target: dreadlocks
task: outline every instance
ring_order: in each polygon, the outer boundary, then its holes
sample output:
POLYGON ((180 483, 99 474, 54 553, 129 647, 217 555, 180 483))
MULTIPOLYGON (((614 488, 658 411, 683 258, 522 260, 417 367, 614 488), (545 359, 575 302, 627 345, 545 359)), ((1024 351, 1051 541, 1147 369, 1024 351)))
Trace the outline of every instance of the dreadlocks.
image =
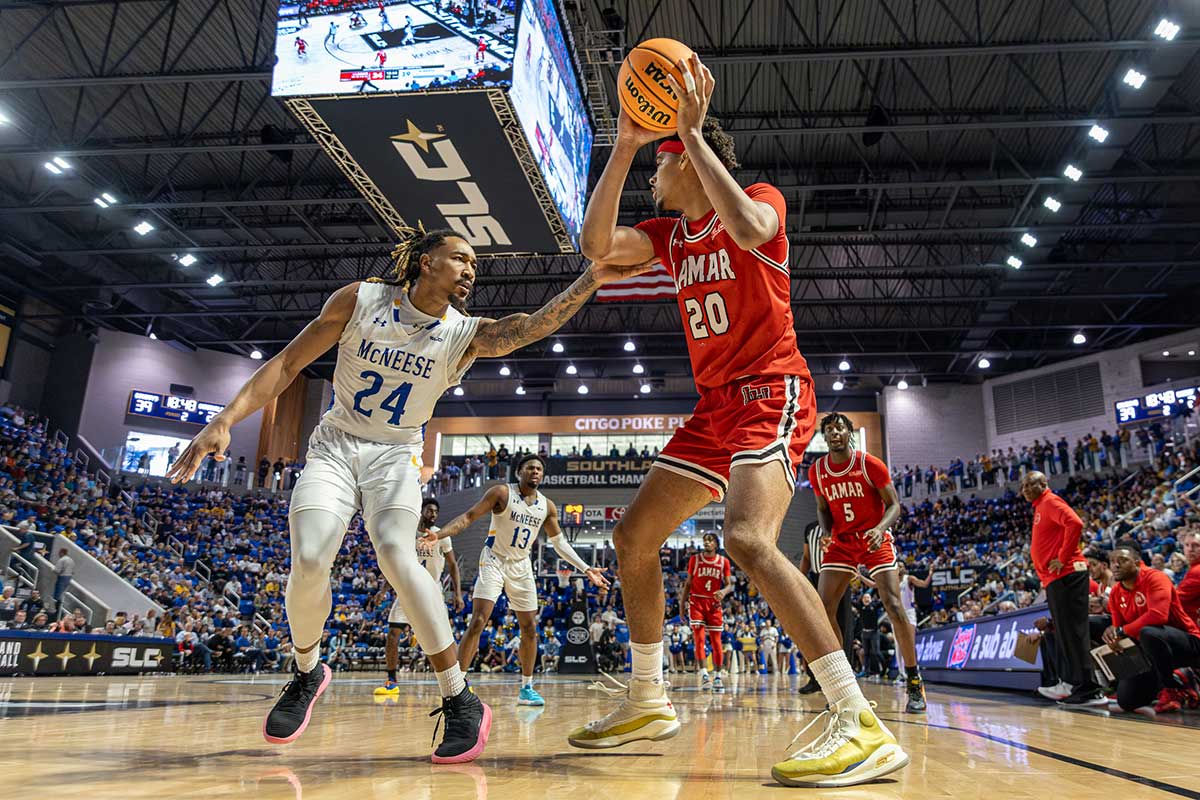
POLYGON ((852 449, 854 447, 855 431, 855 427, 851 420, 845 415, 837 412, 833 412, 828 414, 821 419, 819 427, 820 431, 823 435, 827 428, 840 422, 850 431, 849 444, 852 449))
POLYGON ((420 223, 417 228, 405 228, 400 231, 401 240, 390 254, 395 263, 386 276, 369 278, 368 282, 396 285, 409 289, 421 275, 421 257, 440 246, 449 237, 461 237, 460 233, 451 229, 438 229, 426 232, 420 223))

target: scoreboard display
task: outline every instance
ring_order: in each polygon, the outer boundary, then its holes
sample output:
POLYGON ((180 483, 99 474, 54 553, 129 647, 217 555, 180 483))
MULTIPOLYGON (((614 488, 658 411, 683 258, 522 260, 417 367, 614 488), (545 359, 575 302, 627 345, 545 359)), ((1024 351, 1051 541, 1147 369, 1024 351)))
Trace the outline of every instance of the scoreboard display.
POLYGON ((1200 386, 1192 385, 1148 393, 1140 397, 1130 398, 1118 401, 1114 405, 1118 424, 1136 423, 1157 418, 1166 418, 1185 409, 1193 409, 1200 394, 1200 386))
POLYGON ((199 425, 207 424, 213 417, 224 409, 224 405, 196 400, 192 398, 154 393, 135 389, 131 392, 127 413, 131 415, 149 417, 199 425))

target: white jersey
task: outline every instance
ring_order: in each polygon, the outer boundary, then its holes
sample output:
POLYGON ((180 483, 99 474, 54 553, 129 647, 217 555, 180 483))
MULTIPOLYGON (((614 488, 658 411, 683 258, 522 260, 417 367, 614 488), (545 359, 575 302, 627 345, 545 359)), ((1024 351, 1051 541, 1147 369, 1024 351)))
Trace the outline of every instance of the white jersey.
POLYGON ((915 609, 915 591, 911 581, 912 576, 906 573, 900 583, 900 596, 902 607, 907 612, 915 609))
POLYGON ((349 434, 376 443, 419 445, 423 440, 423 428, 433 414, 436 403, 448 388, 458 384, 469 365, 458 366, 479 325, 479 318, 467 317, 451 307, 440 320, 414 308, 406 291, 389 284, 364 282, 359 285, 355 310, 339 341, 333 384, 334 401, 322 420, 349 434))
MULTIPOLYGON (((443 538, 438 541, 431 551, 422 551, 418 542, 418 558, 421 564, 440 585, 441 578, 447 555, 453 551, 451 538, 443 538)), ((436 533, 441 529, 435 526, 430 526, 429 531, 436 533)))
POLYGON ((498 558, 505 561, 523 559, 528 560, 531 550, 548 515, 548 501, 540 492, 536 492, 533 500, 530 504, 521 496, 518 484, 509 484, 509 502, 500 514, 492 514, 491 524, 485 545, 498 558))

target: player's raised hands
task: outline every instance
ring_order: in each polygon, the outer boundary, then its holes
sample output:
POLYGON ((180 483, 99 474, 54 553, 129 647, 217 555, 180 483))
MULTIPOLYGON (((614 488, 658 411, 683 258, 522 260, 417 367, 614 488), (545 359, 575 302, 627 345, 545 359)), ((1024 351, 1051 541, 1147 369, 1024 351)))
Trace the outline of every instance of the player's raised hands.
POLYGON ((676 118, 678 133, 682 136, 686 133, 698 133, 704 121, 714 88, 715 82, 711 72, 701 63, 698 55, 694 54, 688 59, 681 59, 676 63, 682 74, 683 86, 669 73, 667 77, 679 100, 676 118))
POLYGON ((602 570, 595 567, 593 567, 585 571, 585 575, 592 583, 594 585, 600 588, 609 588, 610 585, 608 581, 604 576, 602 570))
POLYGON ((630 144, 639 148, 645 145, 672 135, 673 131, 654 131, 643 127, 621 109, 618 115, 617 124, 617 134, 619 142, 630 144))
POLYGON ((220 462, 225 460, 225 453, 230 443, 230 432, 225 426, 214 422, 209 423, 189 444, 167 471, 166 476, 174 485, 190 480, 197 471, 206 457, 211 454, 215 454, 215 460, 220 462))
POLYGON ((440 538, 437 531, 428 530, 416 539, 416 546, 419 551, 423 550, 432 553, 434 548, 436 547, 440 538))

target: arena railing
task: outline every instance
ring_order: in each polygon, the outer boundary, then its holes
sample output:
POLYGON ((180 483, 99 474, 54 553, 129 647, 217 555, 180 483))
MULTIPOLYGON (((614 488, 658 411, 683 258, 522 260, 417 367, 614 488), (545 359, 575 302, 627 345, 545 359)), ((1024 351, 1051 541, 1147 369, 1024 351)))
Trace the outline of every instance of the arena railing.
POLYGON ((176 556, 181 560, 183 560, 184 552, 185 548, 181 540, 173 534, 169 534, 166 541, 167 545, 176 556))
MULTIPOLYGON (((981 574, 986 574, 993 571, 1000 572, 1003 578, 1003 571, 1020 557, 1021 554, 1014 554, 1004 561, 994 567, 990 568, 981 574)), ((964 597, 979 588, 979 581, 977 580, 956 595, 954 606, 961 606, 961 602, 964 597)), ((923 618, 918 621, 917 626, 919 628, 925 625, 932 618, 932 614, 928 614, 923 618)))
MULTIPOLYGON (((1172 483, 1172 488, 1175 492, 1176 506, 1180 497, 1190 499, 1200 491, 1200 482, 1196 486, 1181 495, 1178 492, 1178 486, 1191 477, 1200 474, 1200 466, 1192 470, 1188 473, 1172 483)), ((1136 537, 1152 519, 1144 519, 1124 533, 1125 536, 1136 537)))
POLYGON ((13 553, 10 558, 9 569, 16 577, 17 581, 30 589, 36 589, 38 586, 38 580, 40 576, 40 570, 38 566, 21 555, 17 553, 13 553))
POLYGON ((201 560, 197 560, 193 566, 193 573, 197 575, 201 580, 203 584, 207 584, 211 582, 211 569, 201 560))
POLYGON ((75 609, 84 612, 90 630, 94 614, 93 609, 73 592, 68 589, 63 593, 61 602, 57 611, 57 620, 61 620, 66 616, 73 614, 75 609))

